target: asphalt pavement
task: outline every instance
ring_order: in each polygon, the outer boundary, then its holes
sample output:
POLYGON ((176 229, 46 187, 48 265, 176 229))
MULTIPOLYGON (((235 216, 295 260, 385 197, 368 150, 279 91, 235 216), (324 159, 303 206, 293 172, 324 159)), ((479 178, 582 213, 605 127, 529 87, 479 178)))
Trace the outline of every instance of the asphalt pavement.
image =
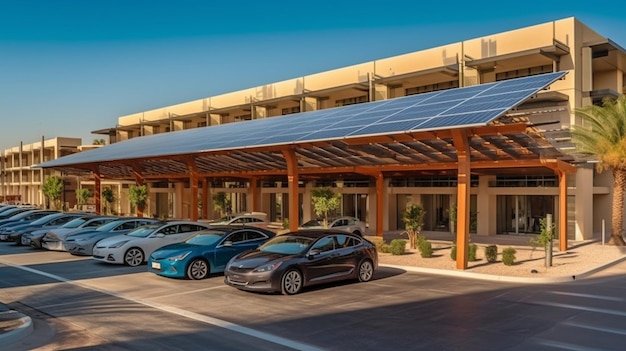
MULTIPOLYGON (((29 316, 19 312, 0 302, 0 345, 9 345, 15 343, 28 337, 34 330, 33 320, 29 316)), ((509 244, 514 244, 518 241, 527 245, 529 239, 512 236, 500 236, 500 240, 505 240, 509 244)), ((463 271, 459 271, 454 274, 460 277, 473 278, 473 275, 463 271)), ((614 264, 616 262, 609 262, 593 270, 595 273, 614 264)), ((559 282, 563 280, 562 277, 553 277, 554 282, 559 282)), ((385 239, 394 237, 394 234, 386 233, 385 239)), ((528 280, 524 278, 520 278, 519 283, 526 283, 528 280)), ((436 270, 428 270, 428 274, 437 274, 436 270)), ((515 277, 511 277, 506 281, 511 282, 515 281, 515 277)), ((424 272, 417 267, 415 267, 415 272, 424 272)), ((442 274, 449 274, 449 272, 442 272, 442 274)), ((488 238, 493 240, 493 236, 488 238)), ((437 238, 431 238, 436 240, 437 238)), ((485 279, 481 277, 480 279, 485 279)))

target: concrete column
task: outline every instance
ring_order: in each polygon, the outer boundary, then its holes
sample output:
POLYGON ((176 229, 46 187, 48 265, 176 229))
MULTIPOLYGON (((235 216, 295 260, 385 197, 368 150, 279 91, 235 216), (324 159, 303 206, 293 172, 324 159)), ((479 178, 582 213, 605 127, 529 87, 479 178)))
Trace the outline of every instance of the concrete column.
POLYGON ((489 183, 496 180, 496 176, 479 176, 479 183, 477 197, 477 235, 488 236, 496 235, 496 195, 491 195, 489 191, 489 183))
POLYGON ((186 218, 183 210, 184 188, 184 184, 181 182, 178 182, 174 183, 174 205, 173 212, 174 218, 176 218, 181 219, 186 218))
POLYGON ((303 211, 303 223, 304 223, 312 219, 313 212, 312 201, 311 191, 312 191, 314 183, 311 181, 306 181, 303 196, 303 205, 302 203, 303 211))
MULTIPOLYGON (((576 216, 575 236, 575 240, 585 240, 593 238, 593 220, 594 204, 593 189, 594 185, 592 168, 588 168, 578 167, 575 176, 576 187, 574 204, 576 216)), ((610 215, 609 213, 608 218, 609 228, 610 226, 610 215)))
POLYGON ((388 89, 387 85, 379 84, 374 84, 374 92, 373 101, 377 101, 384 100, 388 99, 388 89))
POLYGON ((303 97, 301 101, 301 112, 314 111, 318 109, 318 102, 317 98, 313 97, 303 97))

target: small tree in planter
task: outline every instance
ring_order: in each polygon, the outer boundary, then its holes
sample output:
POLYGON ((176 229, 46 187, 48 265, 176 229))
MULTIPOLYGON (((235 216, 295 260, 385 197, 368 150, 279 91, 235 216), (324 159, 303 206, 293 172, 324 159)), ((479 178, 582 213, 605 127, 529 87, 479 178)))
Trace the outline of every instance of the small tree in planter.
POLYGON ((115 195, 112 189, 110 188, 104 188, 102 191, 101 196, 105 203, 105 214, 108 214, 112 212, 112 205, 115 200, 115 195))
POLYGON ((232 203, 230 199, 225 192, 219 192, 215 194, 214 194, 212 198, 214 208, 219 211, 221 217, 230 212, 232 207, 232 203))
POLYGON ((50 176, 52 177, 47 177, 42 187, 43 194, 48 198, 49 202, 53 205, 53 209, 59 209, 59 200, 62 193, 64 184, 62 178, 55 176, 50 176))
POLYGON ((545 266, 548 267, 552 266, 552 246, 554 237, 555 229, 556 229, 555 225, 551 220, 551 215, 549 215, 545 218, 540 218, 540 234, 536 237, 529 240, 530 243, 533 248, 538 247, 543 247, 545 254, 545 266))
POLYGON ((147 203, 148 195, 148 190, 146 185, 131 185, 129 188, 129 199, 131 206, 137 210, 137 217, 143 217, 143 212, 147 203))
POLYGON ((424 218, 426 213, 422 206, 418 205, 410 205, 406 210, 404 214, 403 219, 405 226, 406 232, 409 238, 409 244, 412 249, 417 249, 417 241, 422 227, 424 223, 424 218))
POLYGON ((312 202, 314 211, 316 215, 322 217, 324 221, 324 228, 328 227, 328 214, 339 209, 340 205, 341 194, 335 193, 329 188, 323 188, 319 189, 312 189, 311 194, 312 202))
POLYGON ((84 188, 80 188, 76 190, 76 197, 77 203, 82 211, 83 205, 85 205, 90 197, 91 197, 91 193, 89 189, 84 188))

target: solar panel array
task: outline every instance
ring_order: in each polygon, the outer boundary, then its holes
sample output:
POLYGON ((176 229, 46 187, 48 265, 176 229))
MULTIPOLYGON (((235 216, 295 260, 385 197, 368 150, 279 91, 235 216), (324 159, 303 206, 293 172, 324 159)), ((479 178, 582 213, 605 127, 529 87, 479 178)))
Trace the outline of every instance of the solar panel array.
POLYGON ((461 88, 440 91, 348 106, 282 116, 160 134, 128 140, 83 153, 79 153, 41 164, 44 168, 90 162, 99 162, 125 159, 184 154, 211 151, 328 140, 416 131, 426 131, 460 127, 483 126, 494 120, 562 77, 567 72, 556 72, 461 88))

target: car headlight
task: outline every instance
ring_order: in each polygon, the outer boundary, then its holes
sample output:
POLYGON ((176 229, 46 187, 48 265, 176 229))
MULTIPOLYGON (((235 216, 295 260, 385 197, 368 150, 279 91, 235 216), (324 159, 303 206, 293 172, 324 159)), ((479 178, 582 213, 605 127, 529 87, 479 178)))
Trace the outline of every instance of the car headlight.
POLYGON ((258 273, 265 272, 269 272, 274 270, 278 268, 284 262, 280 261, 278 262, 274 262, 270 264, 265 264, 267 265, 260 266, 254 269, 253 272, 258 273))
POLYGON ((170 261, 179 261, 185 259, 191 252, 192 251, 188 251, 186 252, 176 256, 166 258, 170 261))
POLYGON ((0 229, 0 233, 7 234, 9 234, 15 232, 11 229, 2 229, 1 231, 0 229))
POLYGON ((93 238, 91 237, 80 237, 82 238, 69 239, 68 241, 72 240, 76 242, 84 242, 88 241, 93 238))
POLYGON ((118 248, 122 246, 128 242, 130 240, 124 240, 126 241, 121 241, 113 244, 108 247, 110 248, 118 248))

